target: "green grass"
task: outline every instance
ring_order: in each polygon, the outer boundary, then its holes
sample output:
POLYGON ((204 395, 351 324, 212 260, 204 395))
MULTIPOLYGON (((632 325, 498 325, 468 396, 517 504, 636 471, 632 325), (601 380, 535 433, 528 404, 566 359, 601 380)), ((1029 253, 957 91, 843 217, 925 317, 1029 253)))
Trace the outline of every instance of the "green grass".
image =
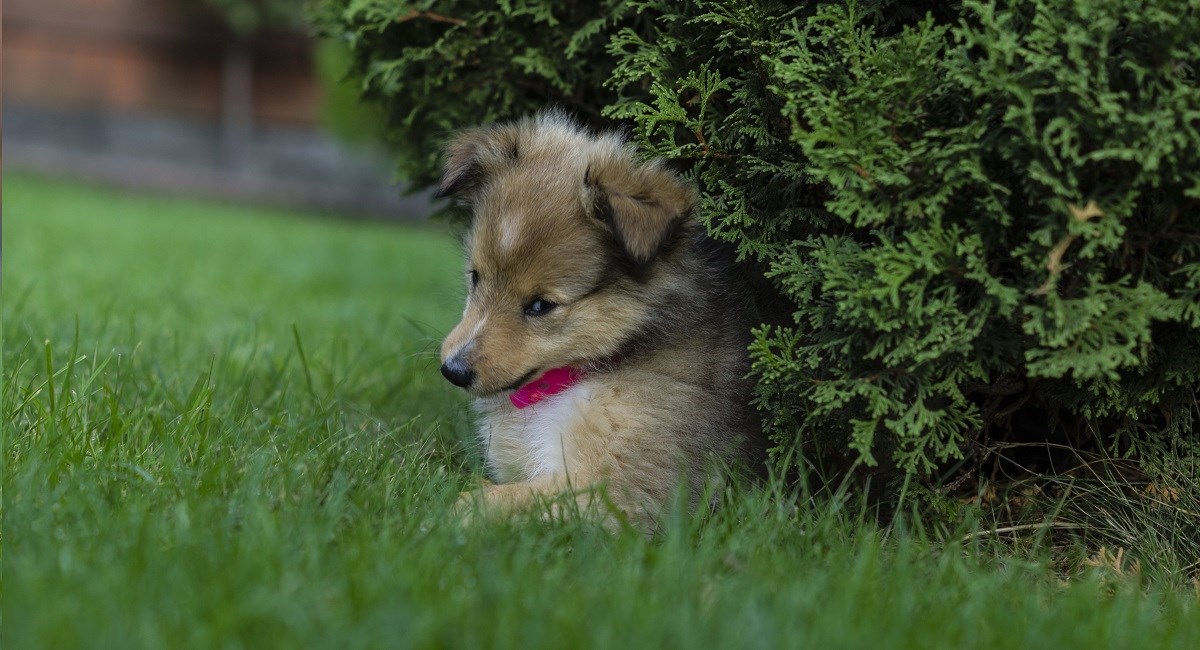
POLYGON ((10 648, 568 647, 586 645, 615 647, 1200 647, 1199 595, 1152 579, 1120 579, 1096 569, 1063 582, 1040 552, 1015 557, 981 536, 966 545, 936 543, 901 526, 882 529, 836 501, 798 508, 767 490, 739 486, 724 495, 725 507, 707 518, 674 517, 660 539, 605 534, 579 522, 520 521, 464 528, 447 515, 456 493, 479 479, 479 453, 471 444, 465 400, 442 383, 436 368, 437 343, 459 311, 461 268, 454 240, 429 228, 335 223, 218 204, 143 197, 8 174, 4 180, 4 404, 3 641, 10 648))

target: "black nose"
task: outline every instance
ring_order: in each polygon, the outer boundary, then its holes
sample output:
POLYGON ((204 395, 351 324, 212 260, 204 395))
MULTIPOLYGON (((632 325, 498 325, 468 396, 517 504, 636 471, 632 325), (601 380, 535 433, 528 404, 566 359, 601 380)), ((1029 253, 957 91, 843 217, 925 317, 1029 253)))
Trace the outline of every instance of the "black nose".
POLYGON ((467 387, 473 382, 474 374, 459 356, 455 356, 443 363, 441 367, 441 372, 444 377, 453 384, 459 387, 467 387))

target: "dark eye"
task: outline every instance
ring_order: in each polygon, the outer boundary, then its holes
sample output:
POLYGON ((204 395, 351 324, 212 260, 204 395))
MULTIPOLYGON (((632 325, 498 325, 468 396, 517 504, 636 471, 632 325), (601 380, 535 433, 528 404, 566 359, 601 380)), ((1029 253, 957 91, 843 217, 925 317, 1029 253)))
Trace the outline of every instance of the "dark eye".
POLYGON ((479 281, 479 276, 478 271, 472 270, 468 272, 470 286, 473 288, 478 285, 479 281))
POLYGON ((524 309, 525 316, 541 316, 546 314, 553 310, 558 305, 550 301, 538 298, 533 300, 526 305, 524 309))

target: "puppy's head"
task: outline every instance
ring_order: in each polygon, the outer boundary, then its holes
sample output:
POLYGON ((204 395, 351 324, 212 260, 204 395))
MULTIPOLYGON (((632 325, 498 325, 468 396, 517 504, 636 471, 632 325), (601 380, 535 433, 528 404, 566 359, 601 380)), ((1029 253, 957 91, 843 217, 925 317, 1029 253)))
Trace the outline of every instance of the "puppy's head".
POLYGON ((591 135, 559 112, 550 112, 512 123, 464 131, 448 145, 439 196, 451 196, 472 210, 473 222, 466 240, 468 297, 462 320, 442 343, 442 373, 453 383, 482 396, 515 389, 555 367, 584 364, 612 357, 652 319, 659 268, 693 226, 690 217, 695 201, 694 191, 657 162, 638 164, 631 147, 615 134, 591 135))

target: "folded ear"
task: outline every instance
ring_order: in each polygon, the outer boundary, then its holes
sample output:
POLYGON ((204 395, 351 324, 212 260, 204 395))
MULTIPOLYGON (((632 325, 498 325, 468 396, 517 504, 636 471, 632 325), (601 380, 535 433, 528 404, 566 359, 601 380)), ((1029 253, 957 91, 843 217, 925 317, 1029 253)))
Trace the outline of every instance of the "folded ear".
POLYGON ((435 198, 453 197, 468 201, 486 181, 489 176, 505 166, 515 164, 519 156, 519 130, 515 125, 508 124, 464 130, 451 139, 445 148, 443 172, 435 198))
POLYGON ((585 184, 594 205, 594 216, 607 223, 627 257, 638 269, 644 269, 671 243, 673 236, 695 206, 696 196, 694 189, 656 161, 638 167, 628 160, 618 159, 592 163, 585 175, 585 184))

